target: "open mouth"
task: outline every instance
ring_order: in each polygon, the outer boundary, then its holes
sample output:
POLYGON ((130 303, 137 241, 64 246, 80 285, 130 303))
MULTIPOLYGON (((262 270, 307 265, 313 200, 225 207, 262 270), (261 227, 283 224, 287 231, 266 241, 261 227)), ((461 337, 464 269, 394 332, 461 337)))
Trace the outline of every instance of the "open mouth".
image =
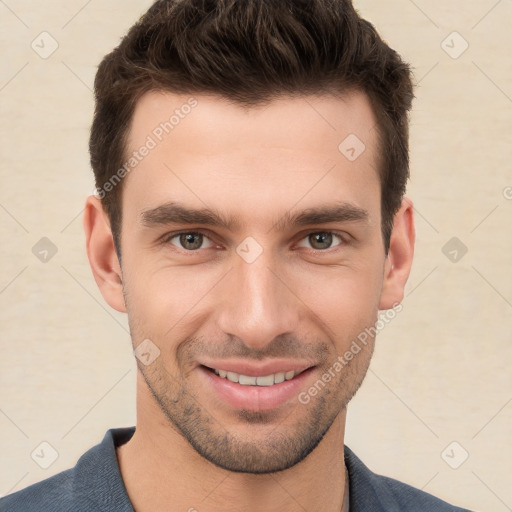
MULTIPOLYGON (((268 373, 269 369, 261 370, 261 375, 253 368, 247 367, 246 372, 254 375, 248 375, 230 371, 236 368, 231 367, 229 371, 222 368, 215 368, 201 364, 197 367, 201 370, 199 373, 207 384, 205 393, 211 392, 224 403, 237 410, 256 411, 265 411, 274 410, 296 401, 299 394, 307 385, 311 373, 315 370, 315 366, 298 365, 294 371, 290 370, 292 364, 286 363, 286 371, 278 371, 274 373, 268 373)), ((269 370, 279 370, 279 364, 269 370)))
POLYGON ((291 380, 301 373, 310 369, 304 370, 300 372, 291 371, 283 372, 279 372, 267 375, 257 376, 249 376, 226 370, 214 368, 212 368, 202 365, 204 368, 222 378, 241 385, 250 386, 258 386, 269 387, 287 381, 291 380))

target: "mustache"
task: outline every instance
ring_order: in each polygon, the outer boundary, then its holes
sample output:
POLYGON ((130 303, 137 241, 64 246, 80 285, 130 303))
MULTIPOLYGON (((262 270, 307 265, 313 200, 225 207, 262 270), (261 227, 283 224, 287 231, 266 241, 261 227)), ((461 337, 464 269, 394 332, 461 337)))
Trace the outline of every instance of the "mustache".
POLYGON ((227 340, 214 341, 200 337, 190 337, 181 342, 177 349, 177 359, 181 362, 192 361, 199 355, 215 359, 223 359, 236 358, 252 360, 259 360, 276 358, 299 359, 309 359, 318 363, 326 362, 330 354, 329 348, 333 344, 324 340, 319 340, 315 342, 298 340, 296 336, 284 334, 274 338, 263 348, 256 348, 249 346, 241 339, 233 335, 229 335, 227 340))

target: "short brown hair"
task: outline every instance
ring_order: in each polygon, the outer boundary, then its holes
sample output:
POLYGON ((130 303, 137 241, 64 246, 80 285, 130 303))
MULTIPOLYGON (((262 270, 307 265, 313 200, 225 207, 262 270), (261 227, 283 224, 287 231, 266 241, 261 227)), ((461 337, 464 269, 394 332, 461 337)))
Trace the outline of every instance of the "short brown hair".
POLYGON ((118 46, 102 60, 95 78, 96 107, 89 142, 90 155, 97 188, 102 190, 102 204, 109 218, 117 253, 120 258, 120 242, 122 181, 103 192, 104 185, 115 175, 126 160, 126 144, 136 103, 145 92, 160 90, 184 94, 212 93, 248 107, 267 102, 282 95, 339 94, 355 89, 364 92, 370 100, 378 122, 380 161, 382 232, 386 254, 388 250, 394 215, 400 206, 409 176, 408 114, 414 96, 410 67, 379 36, 372 24, 360 17, 349 0, 157 0, 129 31, 118 46))

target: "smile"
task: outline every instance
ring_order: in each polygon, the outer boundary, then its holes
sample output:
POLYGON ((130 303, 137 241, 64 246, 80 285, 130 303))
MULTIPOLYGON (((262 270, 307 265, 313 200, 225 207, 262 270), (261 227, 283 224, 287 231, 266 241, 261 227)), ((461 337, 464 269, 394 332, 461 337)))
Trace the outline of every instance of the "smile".
POLYGON ((291 380, 301 372, 290 371, 286 372, 278 372, 273 374, 262 376, 249 376, 221 369, 212 369, 217 375, 230 381, 241 385, 252 386, 272 386, 283 382, 286 380, 291 380))

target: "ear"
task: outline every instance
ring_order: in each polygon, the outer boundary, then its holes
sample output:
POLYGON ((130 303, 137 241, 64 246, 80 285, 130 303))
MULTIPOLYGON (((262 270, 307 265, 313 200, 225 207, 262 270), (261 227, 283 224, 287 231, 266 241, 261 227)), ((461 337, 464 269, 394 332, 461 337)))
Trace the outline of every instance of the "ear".
POLYGON ((404 198, 400 208, 395 215, 393 228, 390 240, 390 248, 385 262, 384 279, 380 300, 379 310, 391 309, 395 305, 403 300, 405 286, 410 273, 413 258, 415 238, 415 232, 413 210, 413 203, 408 198, 404 198))
POLYGON ((115 249, 112 234, 108 217, 104 210, 100 199, 95 196, 89 196, 86 201, 83 223, 86 239, 87 254, 94 277, 104 299, 111 307, 120 312, 127 312, 123 294, 122 277, 122 270, 115 249))

